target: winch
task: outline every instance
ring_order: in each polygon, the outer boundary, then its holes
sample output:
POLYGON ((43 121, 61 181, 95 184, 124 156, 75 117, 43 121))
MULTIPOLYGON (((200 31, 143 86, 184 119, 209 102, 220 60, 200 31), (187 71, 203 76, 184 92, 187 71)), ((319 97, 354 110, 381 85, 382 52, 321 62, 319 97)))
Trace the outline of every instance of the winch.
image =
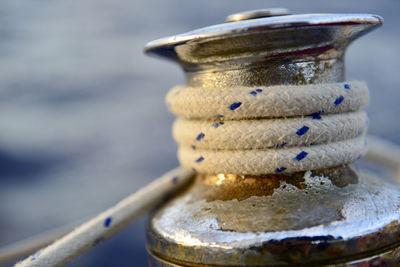
POLYGON ((224 23, 153 41, 146 46, 146 52, 166 58, 179 64, 185 72, 186 85, 173 88, 167 96, 167 103, 171 111, 179 117, 174 126, 174 137, 179 145, 178 157, 182 165, 196 172, 195 181, 184 191, 153 213, 148 222, 147 243, 151 266, 363 266, 398 265, 400 260, 399 185, 386 177, 357 168, 352 164, 365 154, 367 118, 362 110, 368 102, 368 91, 364 82, 345 80, 345 51, 351 42, 381 25, 384 21, 380 16, 368 14, 313 14, 291 15, 288 10, 279 8, 251 11, 230 15, 224 23))

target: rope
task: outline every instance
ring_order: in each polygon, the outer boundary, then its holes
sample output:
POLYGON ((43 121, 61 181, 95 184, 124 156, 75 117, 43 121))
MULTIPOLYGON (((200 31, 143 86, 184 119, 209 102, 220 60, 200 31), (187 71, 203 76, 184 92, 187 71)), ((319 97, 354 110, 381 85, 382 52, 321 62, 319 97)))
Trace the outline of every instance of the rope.
POLYGON ((362 156, 366 151, 365 133, 367 126, 367 116, 361 109, 368 104, 368 89, 364 82, 352 81, 354 82, 296 86, 289 85, 265 87, 203 88, 177 86, 167 94, 167 104, 172 112, 179 116, 173 127, 173 136, 179 145, 178 156, 181 165, 202 173, 231 173, 244 175, 248 174, 257 175, 261 174, 303 171, 335 166, 354 161, 362 156))
MULTIPOLYGON (((396 144, 387 141, 375 136, 368 135, 369 148, 365 158, 377 164, 383 164, 392 169, 395 173, 393 178, 397 181, 399 181, 400 167, 400 147, 396 144)), ((59 238, 64 235, 62 231, 56 230, 49 233, 44 233, 40 235, 38 239, 29 239, 10 246, 6 248, 0 249, 0 263, 4 263, 4 262, 27 254, 27 251, 39 249, 49 242, 59 238), (54 238, 56 231, 58 238, 54 238)), ((125 213, 124 217, 120 219, 131 221, 131 217, 136 215, 128 213, 125 213)), ((28 258, 29 259, 36 258, 38 254, 40 256, 41 252, 38 252, 28 258)), ((132 201, 129 205, 135 205, 135 198, 129 197, 130 201, 132 201)), ((173 194, 173 190, 177 190, 173 187, 169 188, 167 183, 167 188, 172 191, 167 193, 173 194)), ((169 179, 175 179, 171 172, 169 175, 169 179)), ((25 260, 26 266, 30 266, 30 262, 25 260)), ((188 177, 176 177, 184 180, 188 177)), ((95 238, 102 240, 100 235, 95 238)), ((157 198, 154 202, 158 203, 157 198)), ((164 177, 158 179, 165 179, 165 175, 164 177)), ((124 202, 129 201, 127 198, 124 202)), ((168 183, 168 179, 164 182, 168 183)), ((153 194, 155 198, 158 196, 153 194)), ((78 252, 75 256, 79 256, 78 252)), ((116 232, 114 230, 111 234, 116 232)))
POLYGON ((283 117, 301 116, 313 114, 317 112, 322 112, 325 114, 334 114, 357 111, 366 106, 368 102, 369 96, 368 90, 365 82, 355 81, 344 83, 302 85, 298 86, 294 85, 288 85, 250 88, 252 87, 216 88, 190 87, 180 86, 174 87, 167 95, 166 102, 172 113, 181 117, 192 119, 196 118, 203 119, 223 118, 228 119, 237 119, 260 118, 283 117))
MULTIPOLYGON (((245 87, 227 88, 221 89, 209 88, 176 87, 167 95, 167 102, 171 110, 180 117, 174 125, 174 136, 180 146, 178 156, 182 165, 206 173, 214 173, 257 174, 290 172, 316 169, 333 166, 354 161, 366 151, 365 132, 367 125, 366 113, 359 111, 368 103, 368 90, 364 82, 341 83, 300 86, 278 86, 253 88, 245 87)), ((65 236, 16 265, 20 267, 27 266, 61 266, 100 243, 140 217, 147 211, 159 203, 166 197, 189 182, 193 176, 191 172, 183 169, 175 169, 77 228, 65 236)))
POLYGON ((39 251, 15 265, 16 267, 53 266, 62 266, 110 237, 139 218, 148 211, 164 201, 167 197, 172 195, 191 181, 193 177, 193 173, 182 168, 175 168, 150 184, 124 199, 117 204, 88 221, 84 223, 71 232, 47 247, 39 251))

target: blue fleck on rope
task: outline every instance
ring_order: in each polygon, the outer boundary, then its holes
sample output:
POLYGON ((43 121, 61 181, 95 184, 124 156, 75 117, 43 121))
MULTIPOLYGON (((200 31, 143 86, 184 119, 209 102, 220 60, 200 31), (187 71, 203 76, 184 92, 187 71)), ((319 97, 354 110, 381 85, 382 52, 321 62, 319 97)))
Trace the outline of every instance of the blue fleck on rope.
POLYGON ((368 102, 368 90, 365 82, 352 81, 344 83, 339 83, 295 86, 296 85, 261 87, 211 88, 201 88, 180 86, 173 88, 167 96, 168 107, 179 117, 174 123, 173 132, 174 138, 179 145, 178 158, 182 165, 202 173, 225 173, 258 175, 270 173, 286 173, 330 167, 354 161, 365 152, 367 146, 364 142, 367 125, 367 116, 363 109, 368 102))

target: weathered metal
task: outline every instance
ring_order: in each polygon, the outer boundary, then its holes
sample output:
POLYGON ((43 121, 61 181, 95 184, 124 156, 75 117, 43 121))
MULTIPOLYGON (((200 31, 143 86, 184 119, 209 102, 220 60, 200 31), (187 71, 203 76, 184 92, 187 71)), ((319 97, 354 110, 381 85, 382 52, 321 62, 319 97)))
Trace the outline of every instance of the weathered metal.
MULTIPOLYGON (((197 175, 195 182, 184 192, 153 213, 149 220, 147 234, 150 266, 231 266, 332 265, 339 266, 346 265, 379 264, 379 261, 395 265, 400 261, 400 211, 400 186, 384 177, 361 171, 350 164, 333 168, 292 174, 271 174, 260 176, 241 176, 233 174, 197 175)), ((183 68, 189 85, 220 88, 237 85, 309 84, 343 81, 345 77, 344 66, 345 49, 353 40, 382 24, 382 17, 366 14, 313 14, 309 15, 292 15, 244 20, 214 26, 151 42, 146 47, 147 52, 166 57, 179 63, 183 68)), ((243 17, 253 18, 247 12, 243 17)))

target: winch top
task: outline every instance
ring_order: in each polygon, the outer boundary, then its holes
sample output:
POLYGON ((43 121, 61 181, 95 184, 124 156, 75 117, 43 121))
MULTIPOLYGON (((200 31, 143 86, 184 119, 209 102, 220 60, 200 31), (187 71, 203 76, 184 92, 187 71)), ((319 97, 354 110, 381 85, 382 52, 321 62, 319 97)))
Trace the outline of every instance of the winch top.
POLYGON ((224 23, 203 28, 177 35, 152 41, 146 45, 145 51, 149 54, 155 54, 179 62, 184 68, 191 67, 195 64, 227 61, 241 59, 251 56, 261 51, 264 57, 274 57, 282 55, 286 56, 297 52, 316 47, 333 47, 342 50, 353 40, 357 38, 383 23, 383 18, 373 14, 313 14, 285 15, 281 12, 273 12, 269 10, 245 12, 228 16, 228 22, 230 17, 240 17, 238 21, 224 23), (264 12, 266 17, 260 17, 264 12))

